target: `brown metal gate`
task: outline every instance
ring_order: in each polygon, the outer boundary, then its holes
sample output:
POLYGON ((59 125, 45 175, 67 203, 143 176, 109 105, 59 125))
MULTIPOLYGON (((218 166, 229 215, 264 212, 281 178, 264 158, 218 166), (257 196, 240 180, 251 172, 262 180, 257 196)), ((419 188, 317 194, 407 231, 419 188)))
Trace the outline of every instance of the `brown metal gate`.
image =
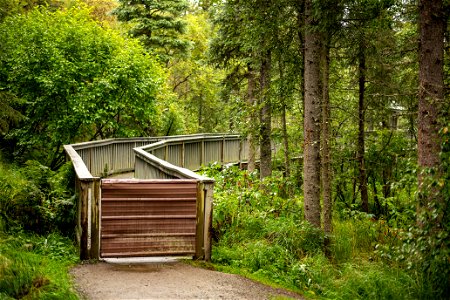
POLYGON ((104 258, 111 257, 126 257, 184 255, 194 255, 196 243, 197 184, 195 180, 141 180, 103 179, 101 187, 101 237, 100 256, 104 258))

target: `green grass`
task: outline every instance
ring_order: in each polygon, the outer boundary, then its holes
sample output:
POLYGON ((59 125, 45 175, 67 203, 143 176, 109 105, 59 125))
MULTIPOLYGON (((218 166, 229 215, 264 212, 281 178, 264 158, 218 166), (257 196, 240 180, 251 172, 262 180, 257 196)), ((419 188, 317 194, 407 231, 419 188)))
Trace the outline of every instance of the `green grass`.
POLYGON ((365 260, 355 260, 350 263, 346 263, 339 267, 340 275, 334 278, 332 282, 331 288, 327 289, 325 296, 331 299, 414 299, 418 298, 417 291, 413 279, 404 271, 398 268, 394 268, 381 262, 372 262, 365 260))
POLYGON ((68 272, 71 266, 78 262, 78 256, 76 250, 71 241, 56 234, 51 234, 45 237, 18 232, 13 235, 9 235, 5 233, 0 233, 0 299, 79 299, 73 288, 68 272))
MULTIPOLYGON (((345 227, 346 231, 337 231, 332 239, 330 258, 318 249, 314 251, 301 250, 301 245, 290 246, 286 247, 287 243, 274 242, 265 238, 246 240, 229 245, 219 241, 213 248, 213 262, 216 269, 227 272, 240 274, 267 284, 279 286, 299 292, 309 298, 334 299, 413 299, 417 298, 417 287, 414 281, 407 272, 393 265, 389 265, 380 260, 369 247, 372 243, 371 238, 359 235, 363 228, 356 226, 359 222, 347 228, 350 222, 335 222, 336 227, 345 227)), ((299 240, 303 239, 300 231, 299 240)))

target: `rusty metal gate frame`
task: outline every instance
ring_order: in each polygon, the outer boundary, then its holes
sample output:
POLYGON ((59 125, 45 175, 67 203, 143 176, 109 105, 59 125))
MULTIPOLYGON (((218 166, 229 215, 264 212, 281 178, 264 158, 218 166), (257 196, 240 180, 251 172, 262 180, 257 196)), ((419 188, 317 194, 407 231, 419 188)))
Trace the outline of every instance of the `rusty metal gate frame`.
POLYGON ((198 185, 196 180, 190 180, 182 179, 174 180, 102 179, 102 193, 100 209, 100 257, 104 258, 115 257, 171 256, 195 256, 197 252, 196 247, 201 224, 196 216, 199 212, 198 205, 198 185))

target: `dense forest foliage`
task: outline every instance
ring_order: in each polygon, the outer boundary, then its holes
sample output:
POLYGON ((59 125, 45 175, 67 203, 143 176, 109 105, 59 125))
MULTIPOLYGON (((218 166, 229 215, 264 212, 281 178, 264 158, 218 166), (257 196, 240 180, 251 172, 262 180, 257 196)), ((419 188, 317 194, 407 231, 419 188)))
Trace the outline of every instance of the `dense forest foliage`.
POLYGON ((57 263, 66 268, 77 261, 68 238, 73 238, 74 202, 70 165, 65 164, 64 144, 116 137, 153 136, 211 132, 233 132, 242 134, 249 142, 247 171, 208 165, 203 171, 215 179, 213 264, 217 268, 287 287, 312 298, 349 299, 444 299, 450 296, 450 104, 448 92, 450 76, 449 18, 450 2, 442 0, 228 0, 224 1, 148 0, 0 0, 0 283, 0 297, 76 297, 49 265, 57 263), (43 256, 45 263, 38 268, 33 267, 43 256))

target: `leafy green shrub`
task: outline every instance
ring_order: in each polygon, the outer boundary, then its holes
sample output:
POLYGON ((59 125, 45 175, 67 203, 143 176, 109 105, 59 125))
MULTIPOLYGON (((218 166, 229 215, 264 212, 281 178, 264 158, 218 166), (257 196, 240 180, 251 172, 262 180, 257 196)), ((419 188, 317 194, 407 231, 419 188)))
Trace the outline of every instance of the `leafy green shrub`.
POLYGON ((75 211, 74 200, 74 190, 68 185, 73 175, 73 168, 68 164, 64 166, 57 172, 52 171, 48 168, 34 161, 28 161, 24 167, 19 169, 11 166, 10 167, 0 164, 0 213, 6 230, 17 227, 43 234, 56 230, 70 236, 73 232, 75 211))
POLYGON ((78 0, 77 4, 63 10, 50 11, 43 7, 32 9, 26 14, 16 14, 5 19, 0 25, 0 66, 1 88, 23 101, 15 108, 26 117, 26 121, 9 130, 7 135, 8 143, 2 143, 14 155, 15 159, 36 159, 54 168, 58 167, 65 161, 61 146, 79 140, 90 140, 99 137, 115 137, 153 135, 160 129, 160 111, 157 106, 157 97, 172 97, 164 87, 165 73, 153 56, 148 54, 138 41, 121 36, 119 32, 106 28, 91 18, 89 7, 78 0))
POLYGON ((450 131, 445 126, 441 131, 442 140, 441 165, 439 170, 428 170, 422 180, 423 187, 418 195, 418 200, 427 199, 421 206, 415 222, 399 235, 400 243, 381 246, 378 251, 381 257, 390 262, 394 262, 406 269, 415 277, 420 292, 419 297, 425 299, 447 299, 450 294, 450 131))
POLYGON ((398 264, 409 271, 416 279, 420 293, 420 298, 427 299, 445 299, 450 293, 450 220, 449 222, 450 211, 448 197, 443 203, 432 202, 422 209, 418 217, 418 223, 410 226, 408 230, 403 232, 399 235, 400 243, 391 245, 385 245, 378 248, 378 254, 389 262, 394 262, 398 264))

